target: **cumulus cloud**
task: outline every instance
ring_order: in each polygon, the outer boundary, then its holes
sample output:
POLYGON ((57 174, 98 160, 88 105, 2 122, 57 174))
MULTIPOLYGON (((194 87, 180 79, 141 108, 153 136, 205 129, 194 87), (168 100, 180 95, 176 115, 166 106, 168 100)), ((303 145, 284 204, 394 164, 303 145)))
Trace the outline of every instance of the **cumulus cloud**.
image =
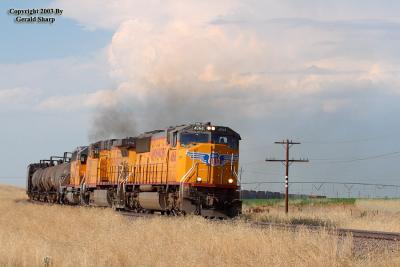
POLYGON ((113 82, 109 79, 109 70, 104 51, 97 51, 97 54, 79 58, 72 57, 57 59, 50 59, 30 61, 14 64, 0 64, 0 97, 1 109, 21 109, 37 111, 50 110, 53 112, 59 110, 64 112, 66 110, 72 111, 84 108, 92 108, 98 106, 108 106, 112 104, 114 98, 106 96, 106 94, 114 94, 113 90, 103 90, 99 89, 113 86, 113 82))
POLYGON ((83 2, 59 0, 54 3, 68 10, 66 14, 88 28, 93 29, 103 28, 115 31, 107 52, 111 76, 117 83, 116 89, 103 92, 51 98, 41 104, 42 108, 61 106, 98 108, 126 106, 133 109, 138 119, 138 124, 145 128, 160 127, 160 125, 213 118, 220 121, 262 118, 278 114, 296 112, 321 112, 332 113, 357 105, 360 84, 376 90, 384 90, 397 94, 399 82, 398 70, 399 62, 393 59, 398 52, 394 49, 385 49, 387 42, 378 43, 389 34, 394 34, 400 27, 397 20, 383 15, 391 12, 372 2, 362 6, 341 1, 327 1, 324 5, 311 1, 301 5, 294 1, 184 1, 131 1, 123 0, 115 2, 104 1, 100 4, 91 0, 83 2), (332 97, 330 91, 341 95, 332 97), (73 102, 64 106, 63 101, 73 102))
POLYGON ((110 47, 109 54, 114 74, 120 79, 130 83, 137 88, 136 93, 143 97, 149 93, 147 86, 159 90, 165 90, 169 88, 189 86, 200 87, 198 91, 192 90, 192 94, 202 93, 206 90, 214 90, 213 82, 224 87, 247 87, 260 82, 256 81, 261 78, 258 74, 254 73, 257 69, 257 62, 264 57, 267 45, 255 35, 250 32, 238 32, 230 34, 219 27, 209 26, 198 27, 177 21, 172 22, 160 28, 151 23, 134 20, 130 20, 123 23, 114 36, 110 47))
POLYGON ((45 99, 39 103, 36 107, 39 110, 64 110, 70 111, 90 108, 105 107, 105 108, 114 106, 117 104, 117 100, 114 94, 116 93, 112 90, 100 90, 93 93, 89 93, 76 95, 63 96, 65 95, 57 96, 52 96, 45 99))
POLYGON ((37 97, 41 94, 41 90, 25 87, 15 87, 17 88, 4 89, 0 89, 0 110, 7 109, 25 109, 29 107, 37 101, 37 97))

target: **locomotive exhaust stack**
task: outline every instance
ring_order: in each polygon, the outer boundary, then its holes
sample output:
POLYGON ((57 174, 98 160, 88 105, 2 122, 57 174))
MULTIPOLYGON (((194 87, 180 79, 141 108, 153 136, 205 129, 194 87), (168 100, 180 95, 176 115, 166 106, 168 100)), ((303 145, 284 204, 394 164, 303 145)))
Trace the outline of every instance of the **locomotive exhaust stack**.
POLYGON ((64 153, 64 157, 55 157, 28 165, 27 184, 27 193, 30 199, 63 204, 75 204, 99 206, 109 206, 134 212, 153 212, 158 211, 169 214, 196 214, 204 216, 233 217, 241 213, 241 202, 239 198, 239 188, 237 176, 239 156, 239 145, 240 135, 228 127, 213 125, 209 123, 194 123, 144 133, 139 136, 99 141, 83 147, 79 147, 72 153, 64 153))

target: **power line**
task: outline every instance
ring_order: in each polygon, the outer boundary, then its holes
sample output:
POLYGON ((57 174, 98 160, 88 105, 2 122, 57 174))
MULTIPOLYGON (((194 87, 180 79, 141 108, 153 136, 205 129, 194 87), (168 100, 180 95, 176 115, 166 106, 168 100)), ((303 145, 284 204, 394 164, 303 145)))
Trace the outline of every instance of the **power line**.
MULTIPOLYGON (((321 141, 310 140, 308 141, 302 141, 303 144, 328 144, 326 145, 333 144, 340 144, 357 143, 368 142, 374 140, 380 140, 384 139, 388 137, 396 136, 396 137, 400 134, 398 133, 393 133, 385 135, 370 137, 361 138, 353 139, 335 140, 325 141, 327 140, 321 141)), ((255 150, 259 150, 271 145, 270 144, 254 145, 254 144, 249 146, 244 144, 241 145, 244 147, 240 149, 243 150, 254 150, 253 148, 257 148, 255 150)))
POLYGON ((395 152, 391 152, 382 154, 373 155, 359 158, 345 159, 334 158, 316 159, 310 159, 313 161, 327 161, 322 163, 349 163, 359 161, 361 161, 373 159, 382 158, 397 155, 395 156, 399 156, 400 155, 400 151, 393 151, 395 152))
MULTIPOLYGON (((400 156, 400 151, 393 151, 395 152, 391 152, 380 154, 362 157, 360 158, 351 158, 347 159, 339 158, 312 158, 309 160, 314 161, 325 161, 320 163, 324 164, 333 163, 348 163, 373 159, 382 158, 388 158, 400 156)), ((239 164, 243 165, 248 165, 260 163, 264 162, 265 161, 258 160, 257 161, 253 161, 242 163, 239 164)))
POLYGON ((245 144, 241 144, 241 146, 240 150, 243 151, 254 150, 258 150, 265 149, 267 147, 272 147, 272 144, 251 144, 247 145, 245 144))
MULTIPOLYGON (((267 174, 265 175, 273 174, 280 175, 280 173, 274 172, 257 171, 249 171, 243 170, 243 173, 249 172, 250 173, 267 174)), ((382 179, 383 176, 379 176, 381 177, 363 177, 360 179, 367 180, 374 180, 382 179)), ((347 180, 356 179, 352 177, 341 177, 335 179, 343 180, 347 180)), ((385 179, 389 179, 390 180, 395 179, 399 179, 400 177, 400 176, 388 176, 390 177, 385 177, 385 179)), ((296 177, 299 179, 302 179, 298 177, 296 177)), ((321 178, 316 178, 319 179, 321 178)), ((315 181, 318 182, 320 181, 315 181)), ((383 173, 382 175, 384 175, 383 173)), ((309 180, 309 177, 308 178, 309 180)))
POLYGON ((306 144, 341 144, 356 143, 367 142, 373 140, 381 140, 385 138, 394 136, 398 137, 399 133, 392 133, 390 134, 384 135, 371 137, 361 138, 344 140, 340 140, 324 141, 304 141, 301 143, 306 144))
POLYGON ((269 174, 276 175, 280 175, 280 173, 276 172, 269 172, 254 170, 255 171, 251 170, 249 171, 247 170, 243 170, 243 173, 248 173, 263 174, 269 174))
POLYGON ((256 160, 258 161, 253 161, 242 163, 239 164, 241 165, 247 165, 260 163, 264 163, 266 161, 262 160, 256 160))
MULTIPOLYGON (((350 163, 374 159, 385 158, 391 158, 400 156, 400 151, 393 151, 395 152, 391 152, 362 157, 345 159, 341 158, 313 158, 309 159, 314 162, 312 163, 323 164, 341 164, 350 163)), ((256 161, 252 161, 241 163, 239 164, 242 165, 247 165, 260 164, 265 161, 257 160, 256 161)))
MULTIPOLYGON (((392 184, 378 184, 372 183, 352 182, 343 182, 319 181, 298 181, 296 182, 291 182, 291 184, 336 184, 343 185, 341 184, 358 185, 373 186, 392 187, 400 187, 400 185, 392 184)), ((241 183, 244 184, 248 185, 255 184, 283 184, 283 182, 277 181, 266 182, 264 181, 259 181, 257 182, 251 182, 241 183)))

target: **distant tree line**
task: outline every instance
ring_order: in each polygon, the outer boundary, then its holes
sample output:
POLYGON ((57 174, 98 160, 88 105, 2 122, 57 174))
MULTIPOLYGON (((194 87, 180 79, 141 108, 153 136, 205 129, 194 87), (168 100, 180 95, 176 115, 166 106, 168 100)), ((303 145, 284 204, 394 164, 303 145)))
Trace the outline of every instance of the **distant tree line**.
MULTIPOLYGON (((241 198, 244 199, 283 199, 285 195, 282 193, 278 192, 264 191, 246 190, 242 190, 241 193, 241 198)), ((319 195, 315 195, 295 194, 289 194, 290 199, 291 198, 326 198, 326 196, 319 195)))

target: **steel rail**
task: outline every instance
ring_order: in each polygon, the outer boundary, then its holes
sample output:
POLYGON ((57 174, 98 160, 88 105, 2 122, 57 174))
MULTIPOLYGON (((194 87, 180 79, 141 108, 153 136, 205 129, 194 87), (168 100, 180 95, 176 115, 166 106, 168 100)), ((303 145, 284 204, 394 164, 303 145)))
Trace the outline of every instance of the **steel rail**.
POLYGON ((269 227, 293 230, 299 230, 300 228, 304 228, 308 230, 315 231, 325 230, 329 233, 335 234, 339 236, 351 236, 358 239, 367 239, 384 240, 400 242, 400 233, 394 232, 390 232, 374 231, 354 229, 338 228, 319 226, 299 224, 281 224, 277 223, 261 222, 248 221, 246 222, 257 227, 269 227))
MULTIPOLYGON (((363 239, 384 240, 398 242, 400 242, 400 233, 394 232, 390 232, 374 231, 354 229, 340 228, 300 224, 285 224, 266 222, 258 222, 249 220, 244 222, 250 225, 257 227, 265 228, 269 227, 295 231, 304 228, 308 230, 315 231, 319 231, 324 230, 331 234, 334 234, 340 236, 351 236, 356 239, 363 239)), ((137 213, 129 212, 119 212, 120 215, 126 216, 147 218, 155 216, 163 216, 158 214, 137 213)), ((217 219, 216 221, 221 222, 231 222, 231 220, 221 220, 223 221, 217 219)))
MULTIPOLYGON (((273 228, 277 228, 294 231, 299 230, 302 228, 313 231, 319 231, 324 230, 331 234, 334 234, 340 236, 351 236, 356 239, 363 239, 384 240, 398 242, 400 242, 400 233, 394 232, 390 232, 374 231, 354 229, 338 228, 319 226, 299 224, 285 224, 264 222, 246 221, 244 222, 256 227, 266 228, 268 227, 273 228)), ((137 213, 129 212, 120 212, 119 214, 126 216, 147 218, 155 216, 162 216, 162 215, 155 214, 137 213)), ((230 220, 216 220, 219 222, 230 222, 230 220)))

